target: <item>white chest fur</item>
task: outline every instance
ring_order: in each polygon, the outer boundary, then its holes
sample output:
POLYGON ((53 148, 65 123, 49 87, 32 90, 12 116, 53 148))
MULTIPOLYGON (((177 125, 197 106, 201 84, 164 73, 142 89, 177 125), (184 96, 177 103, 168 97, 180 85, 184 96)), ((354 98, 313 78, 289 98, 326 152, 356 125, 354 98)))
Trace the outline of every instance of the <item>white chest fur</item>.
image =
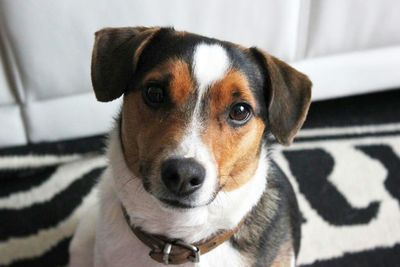
MULTIPOLYGON (((106 201, 102 203, 102 210, 96 227, 95 258, 94 266, 99 267, 125 267, 129 266, 136 267, 160 267, 164 265, 154 261, 148 256, 150 249, 146 246, 132 233, 123 216, 118 199, 110 191, 110 195, 103 196, 106 201)), ((199 267, 242 266, 246 266, 239 252, 231 246, 230 242, 226 242, 215 249, 200 257, 200 263, 196 264, 192 263, 188 263, 180 266, 184 267, 201 266, 199 267)))

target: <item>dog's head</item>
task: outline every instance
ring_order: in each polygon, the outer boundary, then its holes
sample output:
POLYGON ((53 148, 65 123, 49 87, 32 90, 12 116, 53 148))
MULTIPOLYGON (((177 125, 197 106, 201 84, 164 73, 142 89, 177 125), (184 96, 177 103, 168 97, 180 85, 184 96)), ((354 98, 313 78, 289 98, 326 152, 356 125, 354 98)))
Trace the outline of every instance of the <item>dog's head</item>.
POLYGON ((170 206, 186 208, 210 204, 218 191, 232 191, 247 183, 253 176, 258 164, 266 133, 271 132, 281 144, 289 145, 304 121, 310 104, 311 83, 307 77, 278 59, 256 48, 246 48, 230 43, 168 28, 137 28, 107 28, 97 32, 92 61, 92 80, 95 93, 98 101, 110 101, 124 95, 121 119, 121 141, 127 166, 134 175, 141 180, 145 189, 162 202, 170 206))

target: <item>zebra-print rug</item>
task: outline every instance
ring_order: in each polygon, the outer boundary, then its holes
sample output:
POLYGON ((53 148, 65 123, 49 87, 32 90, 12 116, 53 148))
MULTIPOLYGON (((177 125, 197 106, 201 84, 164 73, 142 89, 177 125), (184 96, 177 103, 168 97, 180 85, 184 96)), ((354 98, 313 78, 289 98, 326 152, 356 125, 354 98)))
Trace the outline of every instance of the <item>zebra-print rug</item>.
MULTIPOLYGON (((303 217, 303 229, 302 246, 298 261, 300 266, 314 267, 325 266, 361 266, 365 267, 400 266, 400 90, 382 94, 315 103, 311 109, 308 121, 292 148, 276 148, 273 158, 290 178, 296 192, 303 217)), ((96 190, 94 186, 106 163, 103 154, 103 137, 92 137, 83 139, 0 150, 0 266, 65 266, 68 261, 68 246, 80 216, 94 204, 96 190)))

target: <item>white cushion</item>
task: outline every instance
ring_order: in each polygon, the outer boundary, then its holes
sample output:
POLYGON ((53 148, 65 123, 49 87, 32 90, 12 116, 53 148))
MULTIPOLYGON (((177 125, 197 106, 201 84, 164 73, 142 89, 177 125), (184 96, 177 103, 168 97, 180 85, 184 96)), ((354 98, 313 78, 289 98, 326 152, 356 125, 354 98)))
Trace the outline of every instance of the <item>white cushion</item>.
POLYGON ((367 50, 324 57, 307 59, 293 64, 297 69, 307 74, 313 82, 312 100, 321 100, 336 97, 347 96, 349 91, 353 94, 360 94, 366 91, 374 91, 398 88, 400 84, 400 46, 395 47, 390 47, 371 50, 367 50))
POLYGON ((322 0, 310 0, 309 31, 307 35, 307 41, 306 50, 304 56, 308 58, 311 57, 319 57, 323 56, 384 47, 391 46, 400 45, 400 1, 394 0, 322 0))

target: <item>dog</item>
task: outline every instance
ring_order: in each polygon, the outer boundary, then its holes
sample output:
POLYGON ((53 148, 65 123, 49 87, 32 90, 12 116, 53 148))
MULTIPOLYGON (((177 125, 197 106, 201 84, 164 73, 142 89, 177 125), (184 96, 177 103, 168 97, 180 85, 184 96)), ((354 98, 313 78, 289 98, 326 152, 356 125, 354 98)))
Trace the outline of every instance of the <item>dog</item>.
POLYGON ((294 266, 300 245, 300 218, 298 206, 292 187, 283 173, 270 157, 271 147, 277 142, 289 146, 305 120, 310 104, 312 83, 306 76, 282 61, 255 47, 248 48, 232 43, 164 27, 128 27, 124 28, 105 28, 96 33, 92 58, 91 75, 96 98, 103 102, 111 101, 123 96, 122 108, 109 138, 107 153, 109 164, 99 181, 99 204, 91 209, 81 220, 70 246, 70 266, 123 267, 178 265, 183 266, 230 266, 294 266))

